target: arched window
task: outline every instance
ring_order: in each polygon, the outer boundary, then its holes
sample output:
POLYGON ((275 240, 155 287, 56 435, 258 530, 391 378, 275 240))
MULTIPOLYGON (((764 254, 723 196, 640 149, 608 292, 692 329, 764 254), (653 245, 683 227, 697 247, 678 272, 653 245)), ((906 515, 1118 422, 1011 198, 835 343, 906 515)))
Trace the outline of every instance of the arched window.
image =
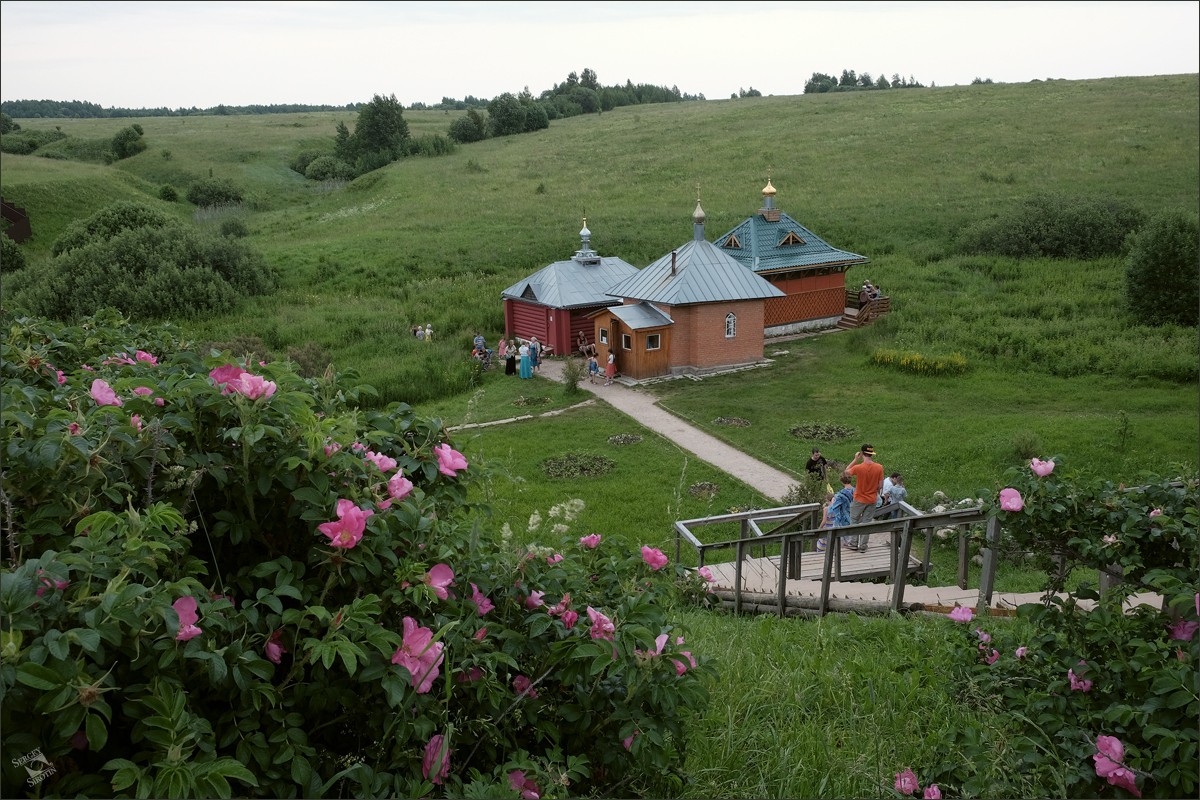
POLYGON ((734 338, 736 335, 736 315, 732 313, 728 313, 725 319, 725 338, 734 338))

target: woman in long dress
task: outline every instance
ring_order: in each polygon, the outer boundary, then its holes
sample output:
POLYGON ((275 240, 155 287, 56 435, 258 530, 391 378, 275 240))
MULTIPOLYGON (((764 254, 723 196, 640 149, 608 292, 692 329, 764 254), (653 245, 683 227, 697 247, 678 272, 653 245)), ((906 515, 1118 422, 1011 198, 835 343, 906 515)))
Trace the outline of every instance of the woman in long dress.
POLYGON ((610 351, 607 357, 607 362, 605 371, 606 379, 605 385, 611 385, 615 377, 616 373, 615 354, 610 351))
POLYGON ((510 341, 505 349, 505 375, 517 375, 517 349, 510 341))
POLYGON ((523 379, 531 379, 533 376, 530 354, 530 350, 528 344, 522 344, 519 349, 519 376, 523 379))

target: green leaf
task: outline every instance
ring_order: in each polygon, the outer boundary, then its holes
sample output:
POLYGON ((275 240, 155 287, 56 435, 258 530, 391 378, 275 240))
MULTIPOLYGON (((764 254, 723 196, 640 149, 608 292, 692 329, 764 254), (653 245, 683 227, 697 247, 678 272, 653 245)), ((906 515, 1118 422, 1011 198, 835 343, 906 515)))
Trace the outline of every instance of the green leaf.
POLYGON ((85 730, 91 752, 98 752, 102 750, 107 742, 108 734, 106 726, 103 719, 97 714, 88 714, 85 721, 85 730))
POLYGON ((67 637, 79 643, 85 652, 94 653, 100 648, 101 640, 100 634, 94 630, 78 628, 80 629, 73 629, 67 633, 67 637))
POLYGON ((58 673, 51 669, 42 665, 27 662, 19 666, 17 673, 17 679, 22 683, 33 688, 45 690, 54 690, 66 683, 66 679, 58 673))

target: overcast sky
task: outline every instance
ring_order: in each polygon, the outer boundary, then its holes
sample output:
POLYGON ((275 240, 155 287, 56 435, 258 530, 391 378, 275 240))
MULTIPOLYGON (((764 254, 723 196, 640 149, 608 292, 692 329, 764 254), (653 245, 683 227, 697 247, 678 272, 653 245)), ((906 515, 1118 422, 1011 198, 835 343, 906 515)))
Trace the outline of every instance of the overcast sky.
POLYGON ((535 95, 585 68, 594 70, 601 84, 647 83, 719 100, 750 86, 766 95, 802 94, 804 83, 815 71, 839 76, 842 70, 911 77, 926 85, 968 84, 976 77, 1000 82, 1200 73, 1200 2, 456 2, 40 2, 0 1, 0 99, 84 100, 106 107, 142 108, 294 103, 343 105, 393 93, 403 104, 439 102, 443 96, 490 98, 528 86, 535 95))

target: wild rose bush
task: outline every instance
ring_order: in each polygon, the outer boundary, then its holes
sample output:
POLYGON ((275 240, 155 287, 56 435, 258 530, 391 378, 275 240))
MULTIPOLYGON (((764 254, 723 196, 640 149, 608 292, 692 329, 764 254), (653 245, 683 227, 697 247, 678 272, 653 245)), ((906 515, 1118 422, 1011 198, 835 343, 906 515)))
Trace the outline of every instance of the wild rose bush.
POLYGON ((1010 720, 1006 741, 983 741, 977 732, 964 731, 951 749, 966 755, 939 764, 915 765, 924 782, 936 782, 947 796, 1018 796, 1031 784, 1045 797, 1194 797, 1198 787, 1200 696, 1200 566, 1197 547, 1198 499, 1196 478, 1166 480, 1149 477, 1139 487, 1127 488, 1067 473, 1058 460, 1033 459, 1028 467, 1009 472, 1006 487, 995 495, 993 512, 1021 548, 1040 554, 1050 571, 1047 589, 1059 591, 1074 568, 1123 573, 1123 581, 1101 595, 1087 586, 1066 597, 1020 607, 1016 624, 997 624, 966 609, 954 609, 946 624, 959 626, 964 643, 962 660, 951 667, 962 674, 965 700, 991 705, 1010 720), (1161 609, 1140 605, 1126 613, 1122 604, 1131 593, 1155 590, 1163 599, 1161 609), (984 752, 1003 755, 1013 769, 1007 774, 978 772, 990 759, 969 757, 984 752))
POLYGON ((112 314, 66 328, 37 319, 7 319, 3 356, 3 565, 0 590, 4 618, 0 691, 5 797, 27 791, 31 773, 11 760, 38 750, 52 765, 41 792, 85 796, 462 796, 515 797, 663 793, 680 784, 687 715, 704 702, 710 668, 666 617, 680 590, 700 580, 654 554, 614 552, 598 534, 563 536, 547 550, 509 549, 484 527, 482 510, 467 504, 468 483, 477 471, 436 426, 402 405, 365 413, 355 403, 370 387, 350 387, 343 376, 304 380, 283 363, 237 363, 222 354, 196 355, 167 328, 139 329, 112 314))

